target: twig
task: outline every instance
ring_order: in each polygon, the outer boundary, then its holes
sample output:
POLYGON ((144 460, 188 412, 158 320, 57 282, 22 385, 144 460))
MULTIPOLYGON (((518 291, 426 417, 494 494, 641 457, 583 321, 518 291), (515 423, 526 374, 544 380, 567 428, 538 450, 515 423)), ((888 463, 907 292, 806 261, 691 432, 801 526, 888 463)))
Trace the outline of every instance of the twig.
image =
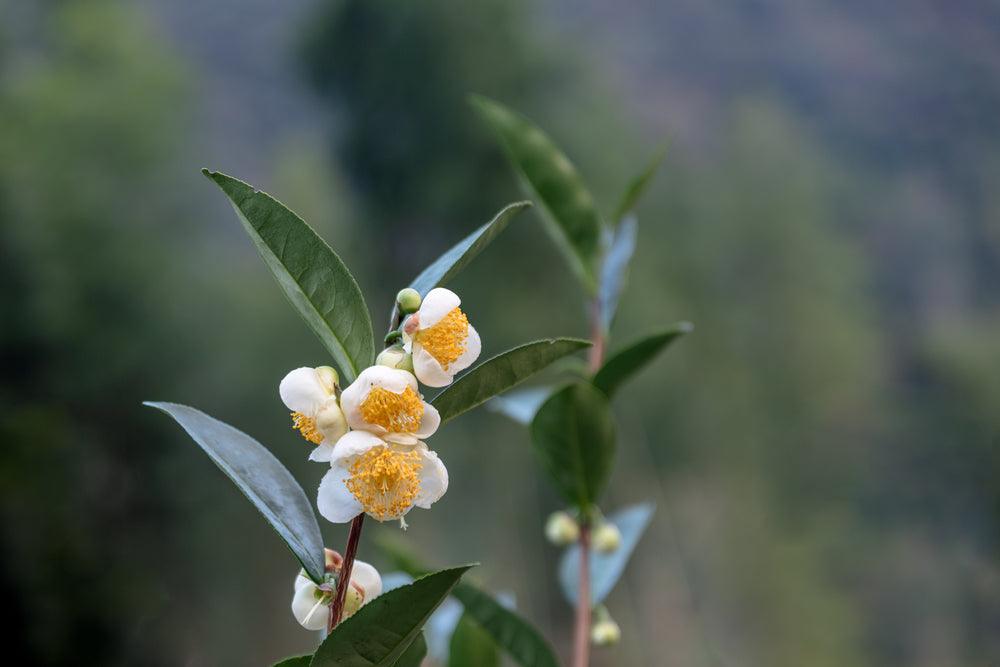
POLYGON ((577 592, 577 603, 574 634, 573 667, 588 667, 589 656, 591 618, 589 560, 590 542, 590 523, 585 519, 581 524, 579 540, 580 556, 579 578, 577 592))
POLYGON ((341 619, 348 589, 350 585, 350 579, 360 539, 365 513, 361 513, 352 520, 343 562, 338 580, 336 592, 331 608, 327 631, 331 632, 339 623, 341 619))

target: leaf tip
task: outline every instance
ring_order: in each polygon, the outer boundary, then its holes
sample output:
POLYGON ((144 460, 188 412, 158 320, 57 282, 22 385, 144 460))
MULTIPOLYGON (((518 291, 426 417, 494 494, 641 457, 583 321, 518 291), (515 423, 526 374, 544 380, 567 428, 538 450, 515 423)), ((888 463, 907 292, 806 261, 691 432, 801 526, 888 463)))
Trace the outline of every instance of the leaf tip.
POLYGON ((676 326, 677 331, 682 334, 686 334, 690 333, 695 329, 694 324, 688 321, 680 321, 676 326))

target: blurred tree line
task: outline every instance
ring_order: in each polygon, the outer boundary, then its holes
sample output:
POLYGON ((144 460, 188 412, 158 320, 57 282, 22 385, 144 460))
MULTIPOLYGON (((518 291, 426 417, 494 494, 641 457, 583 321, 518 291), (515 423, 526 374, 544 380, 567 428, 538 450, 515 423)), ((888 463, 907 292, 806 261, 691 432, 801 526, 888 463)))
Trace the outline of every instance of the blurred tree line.
MULTIPOLYGON (((973 98, 981 110, 943 166, 955 179, 945 194, 927 170, 900 168, 918 149, 881 131, 882 152, 833 123, 817 126, 804 103, 827 91, 800 86, 796 96, 730 90, 708 126, 708 148, 677 139, 640 215, 640 244, 614 339, 620 343, 667 320, 692 319, 697 330, 622 396, 625 459, 611 482, 621 504, 654 494, 660 510, 624 586, 610 601, 627 640, 597 664, 978 665, 1000 660, 1000 568, 997 561, 1000 513, 1000 338, 997 164, 990 152, 1000 134, 985 110, 997 110, 993 86, 973 98)), ((271 446, 309 488, 319 477, 290 436, 273 391, 284 370, 319 359, 321 351, 295 321, 191 161, 198 76, 138 12, 112 0, 66 0, 30 6, 0 2, 11 21, 0 27, 0 412, 1 586, 13 610, 15 652, 35 664, 257 664, 310 647, 286 609, 292 574, 288 557, 223 481, 176 433, 137 406, 145 398, 187 401, 241 427, 271 446)), ((566 148, 606 207, 659 140, 632 110, 647 100, 627 100, 579 33, 564 34, 523 1, 457 5, 443 0, 322 0, 302 29, 299 65, 331 127, 327 153, 291 137, 276 156, 268 186, 335 243, 368 292, 387 299, 439 251, 521 193, 489 135, 464 104, 468 92, 488 94, 530 114, 566 148)), ((452 472, 451 505, 469 514, 458 528, 442 513, 427 515, 407 536, 433 561, 483 560, 487 584, 516 592, 519 606, 557 639, 569 616, 548 576, 554 554, 541 539, 541 523, 555 501, 531 476, 526 433, 491 414, 461 419, 440 451, 452 472)), ((458 284, 490 352, 525 337, 584 332, 578 294, 534 219, 525 217, 458 284)), ((724 86, 708 74, 735 65, 703 57, 705 88, 724 86)), ((934 146, 948 151, 952 135, 942 130, 934 146)), ((327 526, 331 547, 344 537, 327 526)), ((948 128, 963 120, 936 115, 948 128)))

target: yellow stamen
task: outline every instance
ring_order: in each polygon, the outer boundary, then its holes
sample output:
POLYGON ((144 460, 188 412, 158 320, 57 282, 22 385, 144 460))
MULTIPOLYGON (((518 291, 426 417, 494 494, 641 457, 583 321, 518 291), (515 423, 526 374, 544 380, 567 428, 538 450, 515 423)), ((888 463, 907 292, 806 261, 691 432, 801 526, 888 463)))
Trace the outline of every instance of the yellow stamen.
POLYGON ((445 369, 465 352, 469 326, 468 319, 460 308, 456 307, 448 313, 439 321, 432 326, 417 332, 414 339, 445 369))
POLYGON ((318 445, 323 441, 324 437, 317 428, 316 419, 313 417, 309 417, 299 412, 292 412, 291 415, 293 423, 293 429, 299 430, 302 436, 308 441, 318 445))
POLYGON ((417 451, 396 451, 384 446, 376 446, 357 457, 350 467, 350 477, 344 480, 346 487, 363 507, 365 512, 380 521, 399 518, 411 507, 420 490, 420 482, 418 473, 422 466, 420 455, 417 451))
POLYGON ((375 424, 384 428, 390 433, 414 433, 419 429, 424 411, 424 404, 420 397, 411 387, 407 386, 403 392, 398 394, 380 387, 372 388, 360 407, 363 419, 370 424, 375 424))

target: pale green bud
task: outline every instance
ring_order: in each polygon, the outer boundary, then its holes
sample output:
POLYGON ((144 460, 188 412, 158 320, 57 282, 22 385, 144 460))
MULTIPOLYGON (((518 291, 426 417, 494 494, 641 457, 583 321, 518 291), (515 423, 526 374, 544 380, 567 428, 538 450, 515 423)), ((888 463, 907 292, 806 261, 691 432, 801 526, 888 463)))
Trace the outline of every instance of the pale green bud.
POLYGON ((608 646, 616 644, 621 640, 621 630, 618 624, 608 615, 598 620, 591 628, 591 639, 593 643, 598 646, 608 646))
POLYGON ((343 610, 343 618, 345 619, 350 617, 362 607, 364 602, 364 597, 360 591, 352 585, 347 588, 343 610))
POLYGON ((320 366, 315 369, 321 383, 328 393, 333 394, 339 384, 339 375, 335 369, 329 366, 320 366))
POLYGON ((578 523, 565 511, 557 511, 550 515, 545 526, 545 533, 546 537, 549 541, 557 546, 565 546, 575 542, 578 540, 580 532, 578 523))
POLYGON ((622 538, 620 531, 615 524, 605 521, 595 529, 593 537, 593 545, 596 550, 603 553, 610 553, 615 551, 620 547, 622 538))
POLYGON ((415 312, 419 309, 422 301, 420 294, 415 289, 407 287, 399 291, 396 298, 400 311, 407 314, 415 312))
POLYGON ((380 352, 376 359, 376 365, 380 365, 407 371, 412 373, 413 369, 412 356, 408 353, 406 353, 401 345, 394 345, 380 352))

